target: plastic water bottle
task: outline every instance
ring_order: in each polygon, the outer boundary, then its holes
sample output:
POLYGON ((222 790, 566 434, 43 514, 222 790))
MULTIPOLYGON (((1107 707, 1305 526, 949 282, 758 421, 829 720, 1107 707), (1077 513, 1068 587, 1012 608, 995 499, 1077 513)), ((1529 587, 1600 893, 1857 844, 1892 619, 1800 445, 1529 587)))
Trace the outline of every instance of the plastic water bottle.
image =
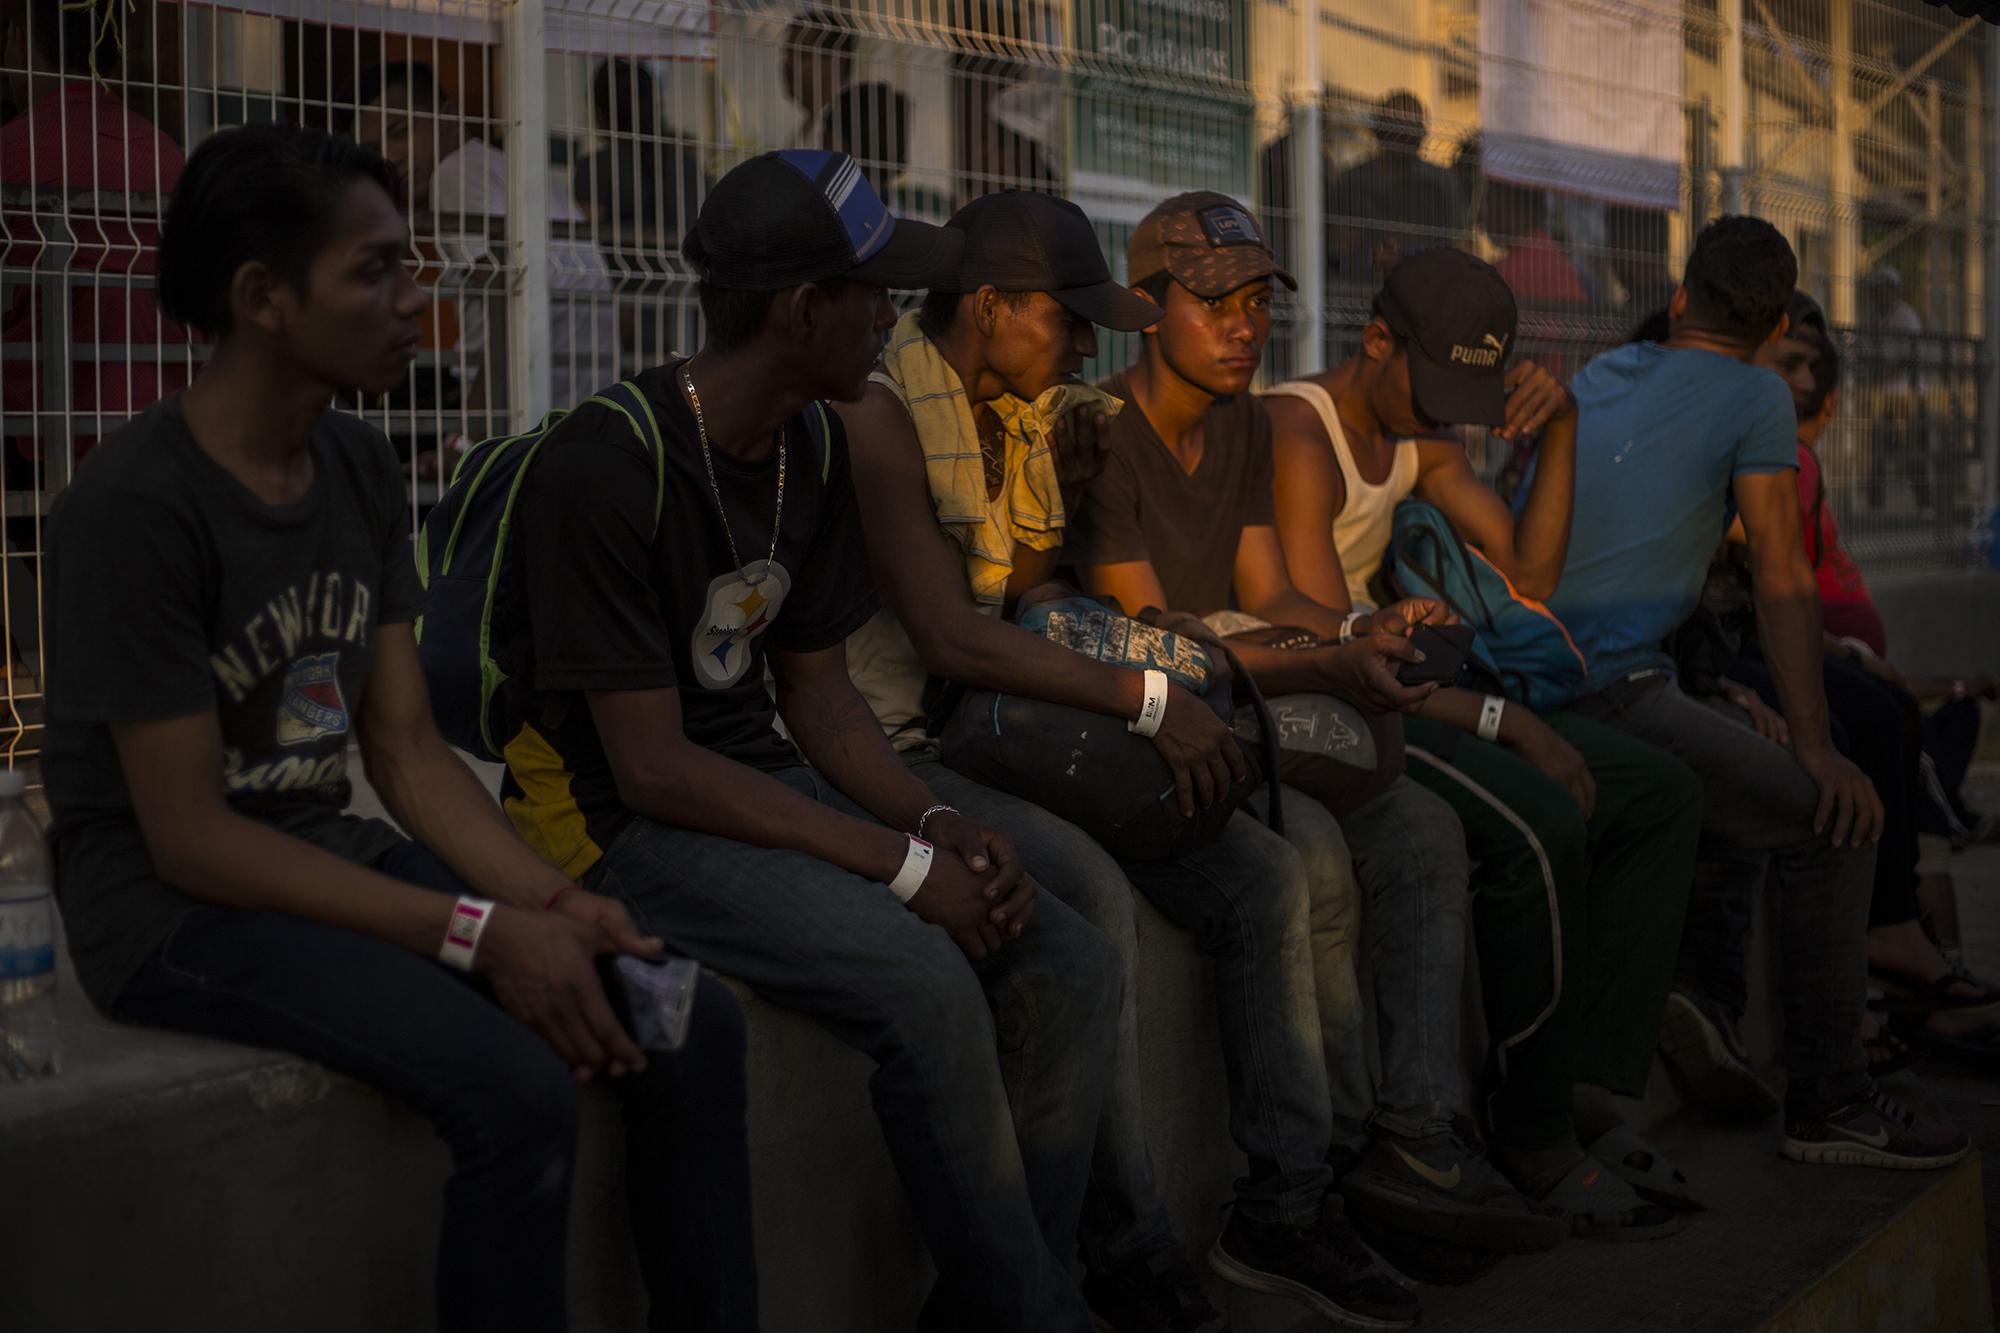
POLYGON ((0 1071, 15 1080, 52 1075, 61 1068, 56 1019, 55 907, 52 892, 51 860, 40 829, 25 804, 26 776, 18 770, 0 771, 0 1071))

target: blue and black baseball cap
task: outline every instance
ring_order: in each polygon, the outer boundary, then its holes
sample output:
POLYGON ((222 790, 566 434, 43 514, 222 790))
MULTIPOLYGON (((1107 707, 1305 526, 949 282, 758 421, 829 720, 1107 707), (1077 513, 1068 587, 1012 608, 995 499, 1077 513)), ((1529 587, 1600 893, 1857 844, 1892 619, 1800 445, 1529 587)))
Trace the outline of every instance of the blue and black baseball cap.
POLYGON ((709 192, 683 251, 703 278, 722 287, 748 291, 771 291, 837 277, 898 289, 925 289, 954 278, 962 252, 963 234, 945 228, 896 218, 873 190, 857 164, 848 154, 815 150, 788 150, 762 154, 731 169, 709 192))

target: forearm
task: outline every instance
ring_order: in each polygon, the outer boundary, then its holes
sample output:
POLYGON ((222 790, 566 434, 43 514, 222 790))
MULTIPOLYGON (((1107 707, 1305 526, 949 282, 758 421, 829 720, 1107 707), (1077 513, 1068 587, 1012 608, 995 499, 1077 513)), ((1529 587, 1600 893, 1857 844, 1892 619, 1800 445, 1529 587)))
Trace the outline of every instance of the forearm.
POLYGON ((439 856, 466 883, 491 898, 525 908, 542 908, 569 880, 524 844, 491 794, 481 787, 475 775, 434 732, 393 749, 363 746, 368 778, 387 811, 407 834, 439 856))
POLYGON ((209 812, 192 817, 178 816, 172 839, 147 838, 158 875, 199 902, 244 910, 284 914, 361 932, 425 955, 434 955, 442 944, 455 901, 443 894, 405 884, 237 813, 218 801, 209 812))
POLYGON ((1327 607, 1294 587, 1287 587, 1244 608, 1246 612, 1277 626, 1298 627, 1324 638, 1333 639, 1338 637, 1346 612, 1327 607))
POLYGON ((974 612, 913 631, 912 639, 927 672, 974 689, 988 689, 1070 706, 1127 720, 1136 717, 1145 697, 1142 673, 1106 665, 1042 637, 974 612))
POLYGON ((707 833, 760 848, 794 850, 838 866, 864 878, 887 883, 901 867, 908 840, 895 830, 849 815, 809 797, 765 773, 691 743, 685 743, 660 756, 646 774, 620 776, 620 797, 629 810, 675 827, 707 833))
MULTIPOLYGON (((1446 687, 1433 694, 1414 710, 1414 715, 1476 735, 1487 696, 1459 687, 1446 687)), ((1503 708, 1499 732, 1496 739, 1501 744, 1511 746, 1518 744, 1532 714, 1520 705, 1508 704, 1503 708)))
POLYGON ((1825 751, 1832 747, 1824 688, 1822 641, 1819 600, 1810 569, 1798 562, 1804 578, 1789 568, 1772 571, 1757 569, 1754 578, 1754 598, 1765 659, 1772 672, 1795 752, 1802 754, 1825 751))
POLYGON ((1538 450, 1534 481, 1514 528, 1514 569, 1507 571, 1523 594, 1541 599, 1551 596, 1559 585, 1571 529, 1575 488, 1575 444, 1576 422, 1574 416, 1550 422, 1538 450))
POLYGON ((778 709, 802 755, 842 793, 892 829, 913 832, 924 810, 935 803, 933 795, 896 753, 866 702, 844 677, 824 687, 813 684, 781 685, 778 694, 778 709))
POLYGON ((1265 695, 1324 692, 1329 688, 1329 680, 1316 652, 1264 647, 1233 641, 1230 647, 1265 695))

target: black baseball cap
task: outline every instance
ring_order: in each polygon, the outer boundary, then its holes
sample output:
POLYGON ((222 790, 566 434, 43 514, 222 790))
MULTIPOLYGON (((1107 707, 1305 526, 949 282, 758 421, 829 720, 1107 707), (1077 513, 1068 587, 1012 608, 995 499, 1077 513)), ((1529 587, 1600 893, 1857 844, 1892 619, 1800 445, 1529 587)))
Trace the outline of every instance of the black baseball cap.
POLYGON ((1048 194, 1012 190, 978 197, 955 213, 946 227, 964 235, 964 250, 956 280, 932 285, 936 291, 969 292, 989 284, 1003 292, 1047 292, 1065 308, 1096 325, 1120 331, 1140 331, 1160 321, 1161 308, 1113 280, 1090 220, 1075 203, 1048 194))
POLYGON ((1497 428, 1506 423, 1505 361, 1518 321, 1517 301, 1505 281, 1492 266, 1466 252, 1448 247, 1415 252, 1401 260, 1391 271, 1376 300, 1377 314, 1407 346, 1411 387, 1418 412, 1438 424, 1478 424, 1497 428))
POLYGON ((844 153, 815 150, 790 150, 763 154, 733 168, 709 191, 683 251, 703 278, 725 288, 769 292, 837 276, 898 289, 925 289, 956 272, 963 243, 962 235, 937 226, 896 218, 883 203, 852 158, 844 153))

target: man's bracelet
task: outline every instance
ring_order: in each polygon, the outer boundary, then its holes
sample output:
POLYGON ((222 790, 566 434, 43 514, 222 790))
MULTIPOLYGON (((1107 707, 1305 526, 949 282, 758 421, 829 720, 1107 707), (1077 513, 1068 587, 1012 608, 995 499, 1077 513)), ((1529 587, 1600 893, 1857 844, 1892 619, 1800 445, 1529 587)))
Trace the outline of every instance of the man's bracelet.
POLYGON ((1357 623, 1368 613, 1356 610, 1349 613, 1341 622, 1338 633, 1338 643, 1344 645, 1353 641, 1356 637, 1355 628, 1357 623))
POLYGON ((950 805, 941 803, 932 805, 923 812, 916 823, 914 834, 919 838, 925 838, 928 820, 936 815, 944 813, 957 814, 962 813, 950 805))
POLYGON ((918 837, 910 836, 903 866, 888 887, 900 902, 907 903, 924 884, 934 856, 932 844, 918 837))
POLYGON ((471 971, 478 944, 494 909, 493 901, 463 895, 457 899, 438 958, 446 965, 462 971, 471 971))
POLYGON ((1146 669, 1144 673, 1144 700, 1137 718, 1128 724, 1128 731, 1146 738, 1154 737, 1162 725, 1168 694, 1168 678, 1162 670, 1146 669))

